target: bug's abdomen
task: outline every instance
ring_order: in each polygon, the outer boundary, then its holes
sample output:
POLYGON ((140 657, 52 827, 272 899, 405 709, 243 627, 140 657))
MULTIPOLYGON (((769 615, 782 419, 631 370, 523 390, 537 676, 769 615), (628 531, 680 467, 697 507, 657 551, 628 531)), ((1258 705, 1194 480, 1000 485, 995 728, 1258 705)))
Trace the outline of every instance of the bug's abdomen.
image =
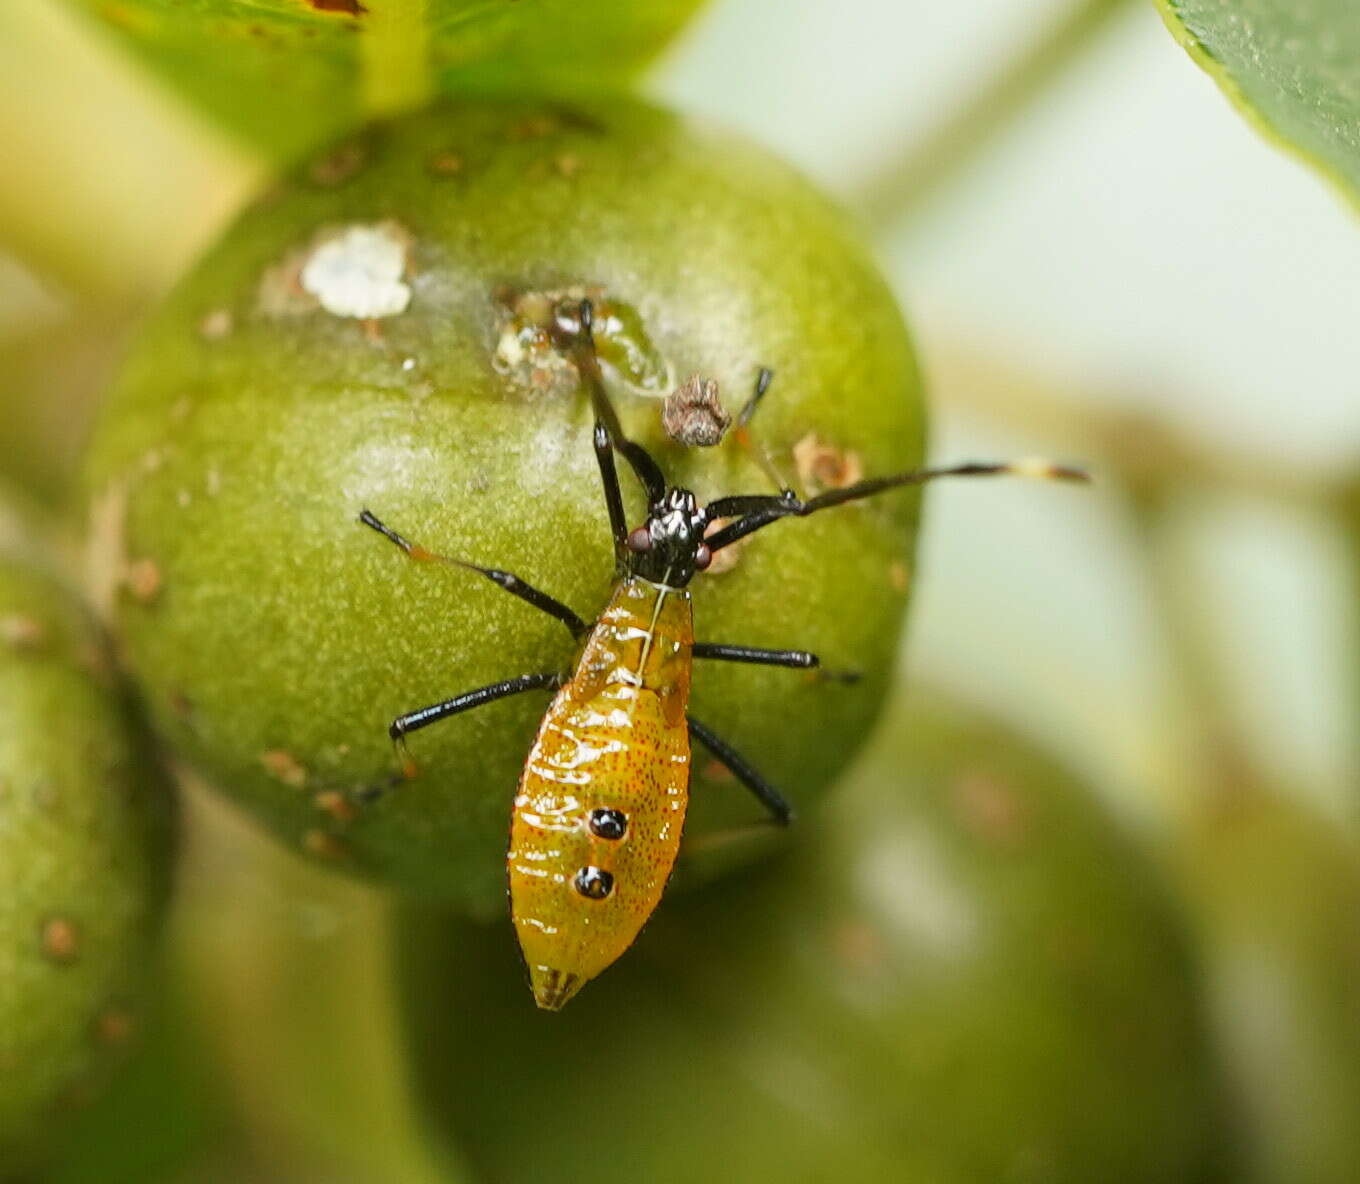
POLYGON ((688 597, 647 586, 621 588, 589 641, 573 679, 561 690, 546 713, 525 766, 513 812, 508 863, 512 913, 538 1005, 555 1010, 626 950, 658 903, 678 852, 688 796, 690 745, 684 713, 688 695, 691 634, 688 597))

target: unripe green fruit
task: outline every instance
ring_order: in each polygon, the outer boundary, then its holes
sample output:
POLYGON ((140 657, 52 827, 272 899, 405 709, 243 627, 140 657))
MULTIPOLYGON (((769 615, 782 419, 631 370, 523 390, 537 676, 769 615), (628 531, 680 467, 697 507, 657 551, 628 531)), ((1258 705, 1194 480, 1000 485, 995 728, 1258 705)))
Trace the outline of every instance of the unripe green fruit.
MULTIPOLYGON (((663 435, 658 396, 693 373, 718 382, 729 414, 740 410, 762 365, 777 374, 752 428, 782 474, 807 489, 919 463, 924 424, 912 351, 891 295, 840 216, 785 166, 753 147, 623 97, 583 104, 484 102, 442 108, 375 129, 303 170, 244 216, 161 309, 129 362, 96 438, 90 464, 94 541, 123 649, 167 738, 291 846, 393 883, 455 899, 488 916, 504 910, 504 849, 513 790, 547 695, 528 695, 479 709, 411 738, 423 775, 367 807, 338 792, 384 780, 394 769, 386 728, 394 715, 521 673, 569 668, 576 652, 566 629, 471 572, 413 563, 355 519, 363 506, 426 548, 513 572, 593 619, 610 593, 614 562, 591 437, 592 413, 566 362, 534 337, 546 293, 594 296, 601 355, 625 429, 655 451, 669 478, 707 498, 730 492, 773 492, 770 481, 732 435, 716 448, 683 447, 663 435)), ((701 639, 815 649, 827 665, 863 674, 857 686, 822 684, 799 672, 710 664, 696 672, 693 707, 804 806, 820 795, 866 735, 882 696, 906 600, 917 505, 911 490, 775 527, 735 550, 736 568, 696 582, 696 627, 701 639)), ((759 806, 699 757, 689 834, 759 818, 759 806)), ((644 509, 621 461, 631 523, 644 509)))
POLYGON ((9 558, 0 557, 0 1177, 23 1166, 59 1126, 62 1114, 95 1094, 111 1066, 135 1037, 153 926, 163 895, 167 848, 166 786, 139 747, 95 633, 74 600, 52 580, 9 558))
POLYGON ((508 926, 480 928, 412 910, 405 939, 410 1026, 423 1095, 436 1107, 429 1124, 460 1147, 479 1179, 673 1183, 707 1180, 852 1181, 856 1184, 963 1184, 1000 1180, 1064 1184, 1197 1182, 1213 1138, 1207 1057, 1182 938, 1150 870, 1093 804, 1091 792, 1034 749, 965 710, 921 701, 897 711, 832 803, 815 813, 779 864, 677 899, 657 914, 630 954, 573 1001, 570 1022, 533 1013, 508 926))

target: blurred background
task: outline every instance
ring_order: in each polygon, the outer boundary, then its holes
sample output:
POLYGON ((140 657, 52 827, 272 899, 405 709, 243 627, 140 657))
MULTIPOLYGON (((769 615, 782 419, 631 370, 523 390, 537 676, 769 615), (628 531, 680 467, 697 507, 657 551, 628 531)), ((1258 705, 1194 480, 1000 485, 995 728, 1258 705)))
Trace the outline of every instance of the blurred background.
MULTIPOLYGON (((1353 214, 1323 180, 1258 137, 1144 3, 1067 4, 1048 0, 714 0, 656 65, 644 89, 663 102, 739 128, 793 161, 860 216, 912 324, 929 380, 935 458, 1043 453, 1088 464, 1097 487, 1082 498, 1031 486, 941 487, 930 494, 901 700, 831 812, 808 874, 756 871, 720 932, 704 923, 734 892, 666 907, 634 973, 606 976, 571 1032, 515 1017, 496 983, 519 972, 470 931, 453 966, 443 922, 284 861, 217 807, 194 805, 166 1013, 116 1100, 88 1113, 53 1179, 326 1180, 1173 1180, 1350 1181, 1360 1175, 1360 876, 1356 860, 1360 530, 1360 241, 1353 214), (743 998, 744 971, 776 964, 790 972, 773 999, 743 998), (634 1056, 647 1064, 618 1096, 599 1081, 634 1056), (673 1029, 659 982, 689 974, 673 1029), (1057 44, 1046 65, 1015 81, 1036 46, 1057 44), (856 819, 883 820, 870 844, 856 819)), ((85 421, 132 322, 260 184, 264 169, 57 2, 23 0, 0 19, 0 389, 6 474, 38 501, 59 503, 74 471, 85 421)))

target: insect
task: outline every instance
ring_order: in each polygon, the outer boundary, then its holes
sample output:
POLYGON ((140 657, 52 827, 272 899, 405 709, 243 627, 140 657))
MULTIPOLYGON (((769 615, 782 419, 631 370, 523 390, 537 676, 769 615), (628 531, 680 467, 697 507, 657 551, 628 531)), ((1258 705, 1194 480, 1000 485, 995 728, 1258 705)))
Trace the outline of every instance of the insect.
MULTIPOLYGON (((701 505, 692 491, 668 485, 657 462, 641 445, 624 437, 607 395, 591 335, 591 306, 585 301, 562 341, 589 388, 596 416, 593 438, 616 557, 617 581, 605 610, 593 622, 509 572, 435 554, 386 526, 366 508, 359 519, 417 560, 439 562, 478 573, 562 623, 583 648, 571 672, 526 673, 396 717, 389 729, 406 779, 417 775, 405 739, 412 732, 497 699, 533 690, 556 691, 529 751, 513 805, 507 864, 512 915, 537 1006, 555 1011, 626 951, 658 903, 678 854, 688 799, 692 741, 700 743, 756 796, 775 825, 788 826, 793 812, 781 793, 717 733, 687 711, 694 660, 749 663, 806 670, 820 665, 812 652, 695 641, 690 584, 720 550, 787 517, 799 517, 939 477, 1010 473, 1084 481, 1080 470, 1034 461, 927 468, 862 480, 803 500, 786 488, 780 494, 725 496, 701 505), (644 523, 628 528, 615 455, 622 455, 644 490, 648 508, 644 523)), ((770 380, 764 369, 741 421, 743 430, 770 380)))

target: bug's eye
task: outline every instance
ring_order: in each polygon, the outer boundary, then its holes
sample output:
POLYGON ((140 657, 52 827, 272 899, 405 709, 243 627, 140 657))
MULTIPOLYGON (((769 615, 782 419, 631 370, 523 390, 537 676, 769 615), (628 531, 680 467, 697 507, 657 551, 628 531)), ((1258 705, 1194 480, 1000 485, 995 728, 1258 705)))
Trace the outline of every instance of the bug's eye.
POLYGON ((701 571, 706 570, 710 565, 712 558, 712 552, 710 548, 707 544, 701 543, 697 548, 695 554, 695 567, 701 571))
POLYGON ((628 549, 636 553, 648 552, 652 547, 652 540, 648 527, 644 525, 636 528, 627 535, 626 545, 628 549))

